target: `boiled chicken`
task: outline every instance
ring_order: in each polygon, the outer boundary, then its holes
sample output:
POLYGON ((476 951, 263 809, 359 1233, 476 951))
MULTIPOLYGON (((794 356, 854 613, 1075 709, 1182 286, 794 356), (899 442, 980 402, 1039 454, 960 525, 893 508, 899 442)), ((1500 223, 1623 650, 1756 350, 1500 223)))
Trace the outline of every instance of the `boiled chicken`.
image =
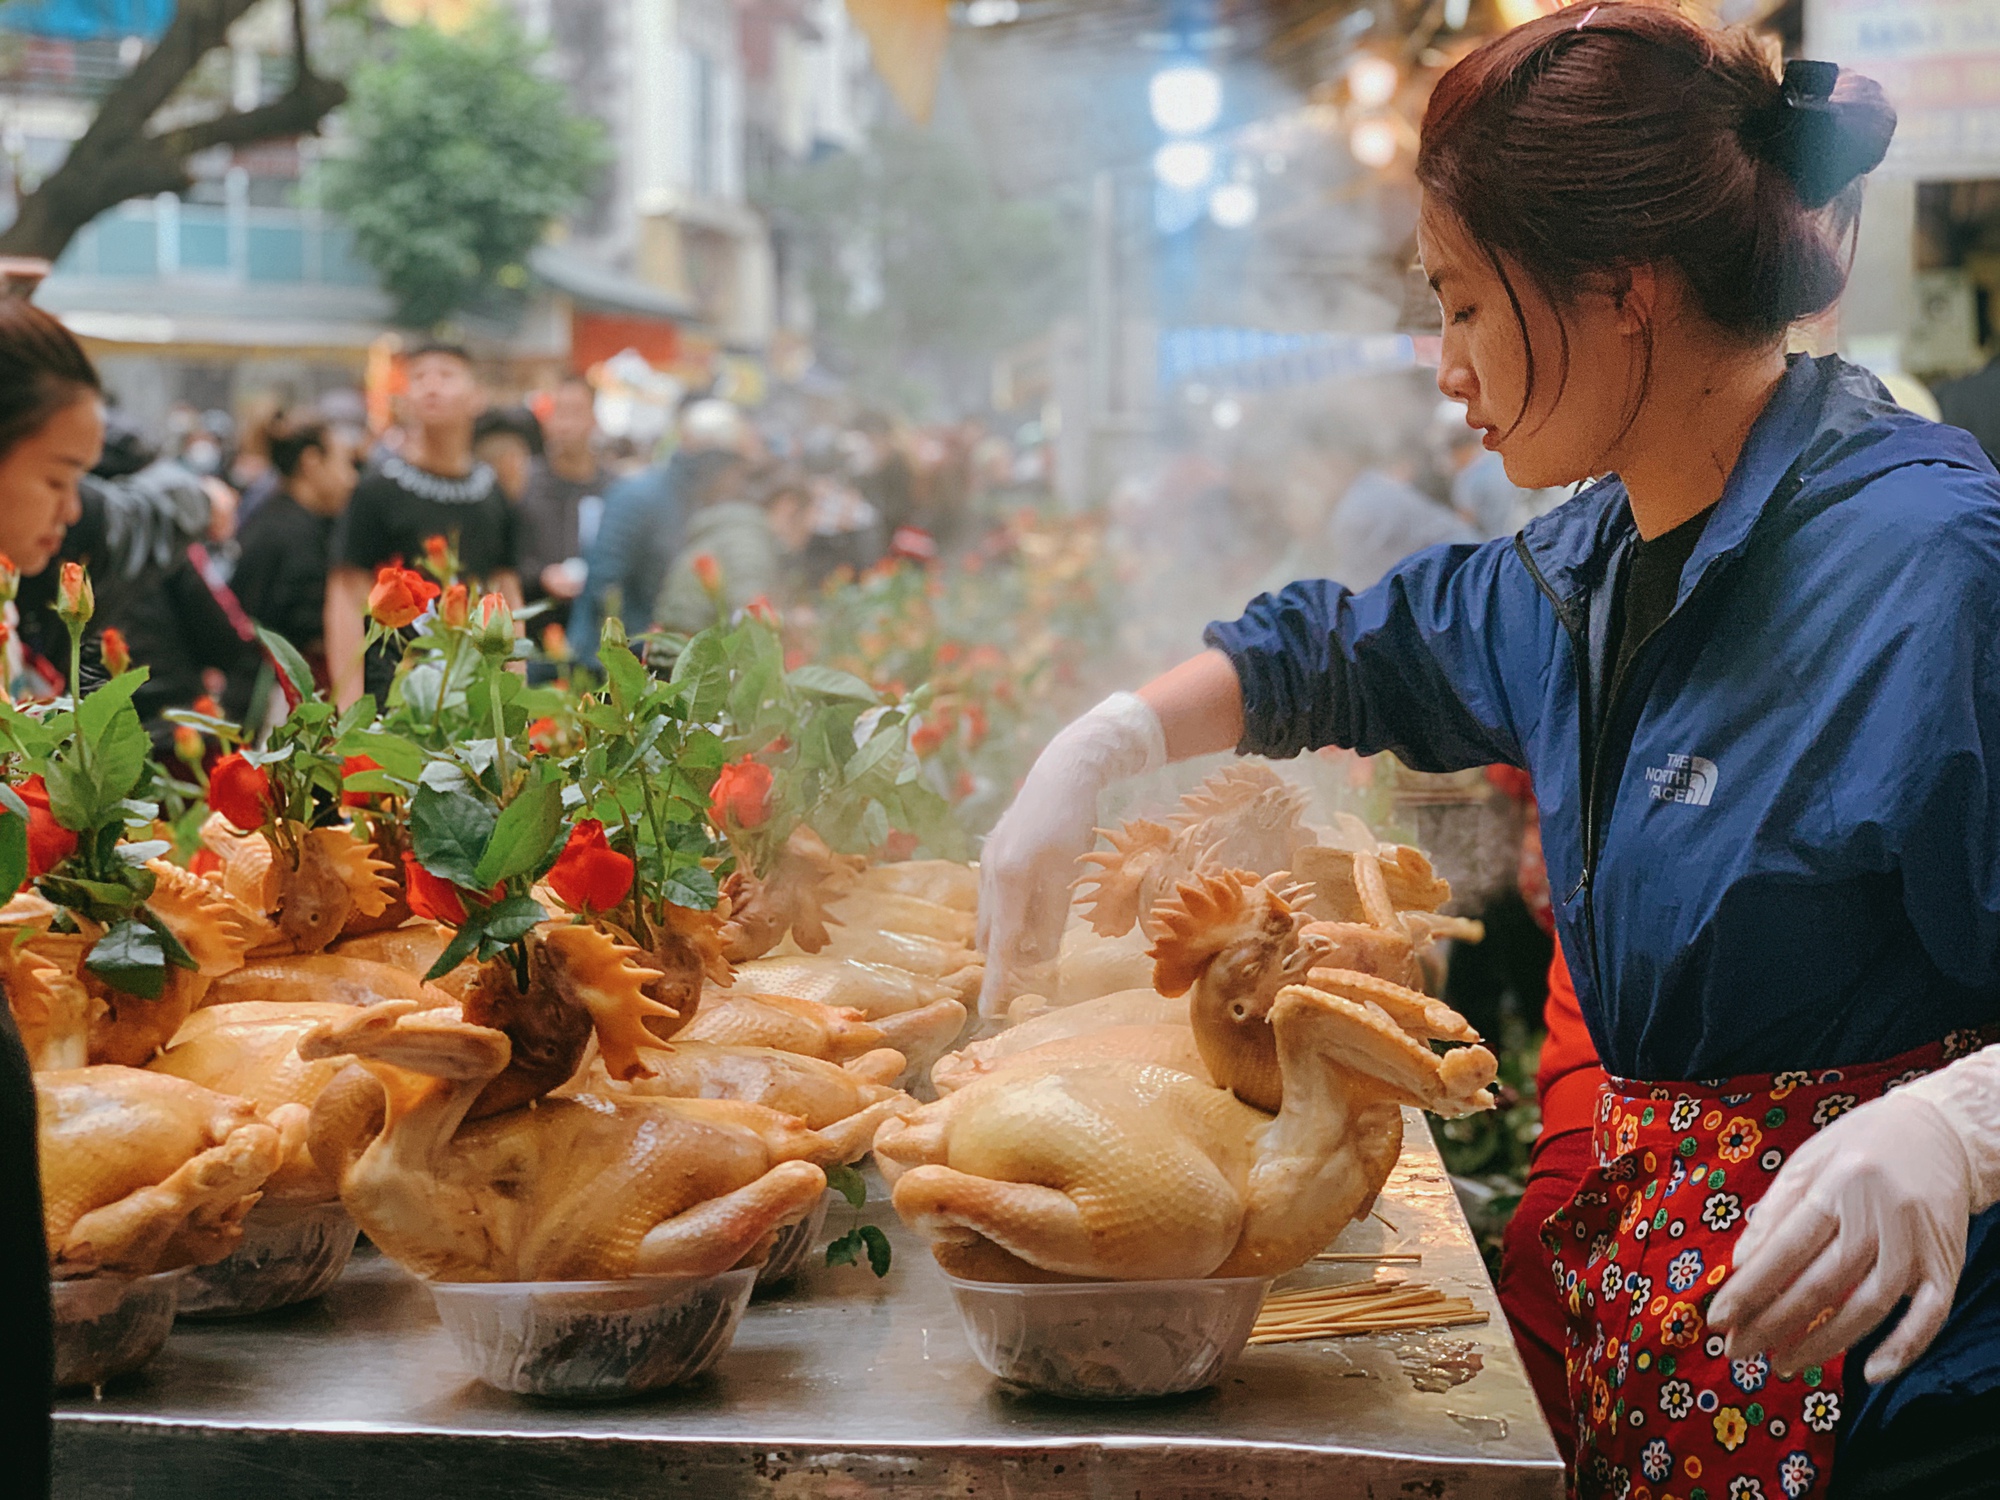
POLYGON ((1083 1044, 1081 1055, 1105 1055, 1101 1039, 1115 1034, 1124 1040, 1112 1043, 1113 1049, 1136 1048, 1135 1055, 1177 1066, 1176 1057, 1193 1063, 1183 1070, 1206 1076, 1189 1022, 1186 998, 1168 998, 1149 988, 1127 990, 1064 1007, 1043 1009, 992 1036, 977 1040, 941 1058, 932 1070, 932 1081, 941 1094, 949 1093, 1028 1056, 1039 1058, 1055 1055, 1053 1050, 1083 1044))
POLYGON ((800 952, 819 952, 828 941, 828 918, 825 908, 843 879, 851 878, 858 860, 834 854, 811 828, 802 824, 793 830, 770 871, 761 878, 740 869, 730 876, 723 890, 729 906, 721 930, 723 954, 732 964, 762 957, 789 936, 800 952))
MULTIPOLYGON (((456 935, 452 929, 431 921, 416 920, 394 927, 340 939, 328 951, 328 956, 388 964, 418 977, 428 973, 456 935)), ((431 983, 455 997, 461 997, 477 966, 468 961, 431 983)))
POLYGON ((36 1078, 44 1217, 53 1274, 62 1279, 102 1272, 136 1276, 224 1259, 241 1239, 241 1223, 266 1183, 303 1137, 308 1112, 296 1105, 280 1106, 266 1118, 254 1104, 166 1075, 115 1065, 46 1072, 36 1078))
POLYGON ((852 1162, 866 1153, 879 1126, 888 1119, 904 1117, 918 1108, 915 1100, 892 1085, 906 1069, 905 1057, 892 1049, 877 1049, 841 1065, 772 1048, 708 1043, 679 1038, 669 1048, 641 1050, 646 1073, 627 1082, 615 1081, 596 1062, 561 1092, 604 1095, 610 1097, 717 1099, 759 1105, 795 1118, 825 1139, 836 1163, 852 1162))
POLYGON ((735 988, 741 992, 815 1000, 826 1005, 857 1009, 870 1019, 878 1019, 948 999, 964 1003, 977 993, 982 969, 972 965, 952 975, 933 978, 884 964, 829 957, 823 954, 759 959, 736 966, 735 988))
MULTIPOLYGON (((180 1078, 222 1094, 248 1100, 268 1113, 288 1104, 309 1109, 344 1065, 340 1060, 308 1061, 297 1054, 298 1042, 319 1025, 352 1015, 356 1005, 340 1001, 247 1001, 208 1006, 190 1016, 172 1043, 147 1066, 150 1072, 180 1078)), ((265 1196, 272 1201, 298 1204, 334 1202, 339 1187, 313 1163, 302 1130, 289 1144, 287 1157, 265 1185, 265 1196)))
POLYGON ((871 865, 852 877, 845 888, 856 893, 878 891, 905 895, 972 914, 977 910, 979 879, 976 867, 945 860, 932 859, 871 865))
POLYGON ((967 1012, 960 1002, 948 999, 871 1021, 858 1010, 787 996, 754 994, 739 986, 736 991, 710 991, 694 1021, 675 1038, 676 1043, 696 1041, 766 1047, 843 1064, 883 1048, 892 1048, 908 1058, 936 1059, 962 1030, 967 1012))
POLYGON ((836 1148, 790 1116, 736 1101, 585 1094, 554 1098, 468 1122, 473 1103, 508 1069, 512 1049, 505 1033, 438 1011, 417 1011, 407 1002, 390 1002, 320 1025, 299 1046, 307 1060, 356 1059, 315 1104, 310 1134, 314 1157, 341 1185, 342 1203, 382 1251, 419 1275, 445 1281, 569 1280, 653 1274, 712 1275, 762 1258, 779 1228, 803 1218, 820 1199, 836 1148))
POLYGON ((209 1006, 249 1002, 287 1003, 320 1002, 365 1006, 393 999, 406 999, 424 1005, 444 1003, 452 998, 445 990, 425 984, 420 977, 424 970, 335 952, 256 958, 213 982, 204 999, 209 1006))
POLYGON ((1398 1156, 1405 1104, 1453 1115, 1490 1107, 1494 1058, 1478 1045, 1439 1055, 1372 1005, 1284 980, 1318 951, 1298 941, 1302 914, 1254 876, 1233 872, 1185 883, 1155 916, 1161 989, 1187 980, 1191 1023, 1215 1083, 1164 1065, 1113 1058, 1053 1058, 1036 1070, 999 1069, 880 1132, 875 1148, 901 1216, 928 1239, 940 1264, 957 1274, 990 1280, 1148 1279, 1277 1274, 1303 1263, 1371 1202, 1398 1156), (1275 1114, 1243 1101, 1264 1091, 1262 1033, 1275 1054, 1281 1100, 1275 1114))

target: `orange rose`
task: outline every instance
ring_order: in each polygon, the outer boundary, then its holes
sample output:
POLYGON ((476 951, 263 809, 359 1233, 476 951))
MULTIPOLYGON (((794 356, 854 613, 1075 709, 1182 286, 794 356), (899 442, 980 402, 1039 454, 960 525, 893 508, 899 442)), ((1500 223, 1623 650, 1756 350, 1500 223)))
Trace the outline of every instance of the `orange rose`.
POLYGON ((530 748, 539 753, 546 754, 554 751, 559 735, 559 727, 552 717, 543 717, 532 722, 526 730, 530 748))
POLYGON ((712 554, 704 552, 696 555, 692 560, 692 568, 699 584, 711 597, 719 597, 722 591, 723 583, 722 569, 718 561, 712 554))
POLYGON ((391 564, 380 569, 369 597, 368 605, 371 618, 384 629, 401 629, 415 621, 441 592, 438 585, 417 572, 391 564))
POLYGON ((21 575, 17 566, 5 553, 0 553, 0 604, 11 602, 17 597, 21 575))
POLYGON ((439 623, 446 628, 455 630, 465 628, 469 621, 470 613, 469 592, 465 583, 453 583, 443 591, 438 608, 439 623))
POLYGON ((190 767, 198 765, 205 759, 206 751, 205 741, 199 731, 188 725, 177 725, 173 732, 173 745, 175 756, 190 767))
POLYGON ((733 828, 747 831, 759 827, 769 818, 773 776, 769 767, 747 755, 738 761, 724 766, 718 775, 711 792, 710 819, 719 830, 727 831, 733 828))
POLYGON ((131 657, 128 645, 121 631, 114 627, 109 627, 102 632, 100 640, 100 656, 107 673, 115 677, 130 669, 131 657))
POLYGON ((79 626, 88 621, 94 612, 94 593, 86 569, 76 561, 61 564, 56 611, 65 624, 79 626))

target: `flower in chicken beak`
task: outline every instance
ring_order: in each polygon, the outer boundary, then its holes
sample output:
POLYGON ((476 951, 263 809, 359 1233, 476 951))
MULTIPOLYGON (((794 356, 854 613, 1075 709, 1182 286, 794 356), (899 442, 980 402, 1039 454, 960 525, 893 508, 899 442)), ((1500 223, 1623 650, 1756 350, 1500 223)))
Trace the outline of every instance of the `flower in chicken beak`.
POLYGON ((208 798, 210 806, 238 829, 248 832, 262 828, 271 816, 271 787, 267 773, 260 767, 251 764, 241 752, 234 752, 218 761, 210 777, 208 798))
POLYGON ((601 821, 587 820, 577 823, 547 878, 547 883, 572 911, 600 913, 616 907, 629 895, 635 872, 634 860, 609 846, 601 821))

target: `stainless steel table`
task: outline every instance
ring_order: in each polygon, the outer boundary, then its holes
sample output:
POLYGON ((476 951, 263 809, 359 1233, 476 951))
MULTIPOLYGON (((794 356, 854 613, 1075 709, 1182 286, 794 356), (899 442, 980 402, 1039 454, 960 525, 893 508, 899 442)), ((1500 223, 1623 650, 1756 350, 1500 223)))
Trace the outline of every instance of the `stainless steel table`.
MULTIPOLYGON (((395 1500, 477 1496, 698 1496, 702 1499, 892 1496, 1287 1497, 1553 1497, 1561 1494, 1561 1467, 1422 1119, 1412 1113, 1404 1155, 1371 1221, 1349 1227, 1338 1250, 1419 1250, 1414 1274, 1491 1312, 1487 1326, 1253 1348, 1211 1392, 1140 1405, 1074 1404, 1004 1392, 972 1361, 940 1273, 883 1202, 865 1210, 895 1241, 896 1265, 881 1284, 864 1269, 808 1269, 786 1295, 753 1303, 731 1351, 699 1382, 634 1403, 557 1408, 491 1391, 465 1376, 421 1286, 383 1258, 365 1253, 321 1302, 234 1324, 182 1323, 150 1367, 94 1400, 68 1397, 57 1408, 55 1494, 62 1500, 173 1496, 175 1500, 395 1500)), ((1293 1279, 1367 1276, 1369 1267, 1314 1265, 1293 1279)), ((836 1203, 828 1231, 844 1229, 849 1211, 836 1203)))

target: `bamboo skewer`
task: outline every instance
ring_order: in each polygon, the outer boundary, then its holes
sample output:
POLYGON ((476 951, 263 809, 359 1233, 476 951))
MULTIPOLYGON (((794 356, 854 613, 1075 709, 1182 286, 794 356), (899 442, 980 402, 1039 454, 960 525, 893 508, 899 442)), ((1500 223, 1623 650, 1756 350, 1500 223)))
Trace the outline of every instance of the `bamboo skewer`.
POLYGON ((1281 1293, 1267 1298, 1248 1342, 1259 1345, 1368 1333, 1487 1323, 1489 1317, 1466 1299, 1449 1297, 1428 1284, 1392 1278, 1281 1293))
POLYGON ((1409 1252, 1380 1252, 1372 1253, 1324 1251, 1314 1256, 1313 1261, 1323 1263, 1421 1263, 1421 1253, 1409 1252))

